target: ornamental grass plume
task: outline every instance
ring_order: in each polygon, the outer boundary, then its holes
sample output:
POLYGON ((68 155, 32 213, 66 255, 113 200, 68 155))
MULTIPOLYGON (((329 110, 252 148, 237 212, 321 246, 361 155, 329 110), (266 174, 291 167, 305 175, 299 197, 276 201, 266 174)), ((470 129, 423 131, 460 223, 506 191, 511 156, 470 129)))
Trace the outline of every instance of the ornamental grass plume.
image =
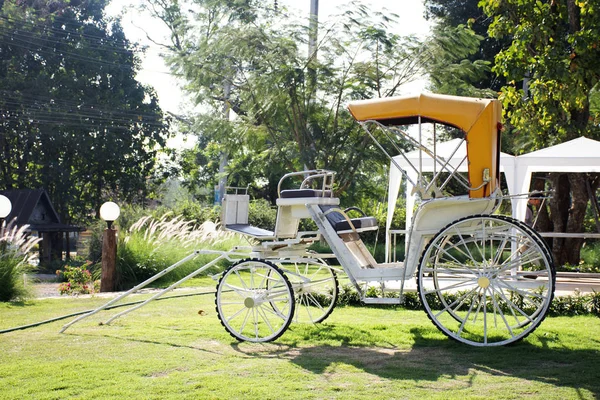
MULTIPOLYGON (((200 224, 192 220, 186 220, 181 216, 172 216, 170 212, 157 219, 149 216, 140 218, 127 231, 123 238, 119 238, 117 261, 117 270, 118 274, 117 287, 121 289, 130 288, 182 259, 193 251, 199 249, 228 250, 241 243, 241 238, 235 233, 218 229, 218 225, 211 221, 206 221, 200 224)), ((200 256, 183 265, 161 279, 162 282, 177 280, 211 260, 215 256, 200 256)))
POLYGON ((232 238, 236 235, 232 232, 219 230, 217 224, 211 221, 206 221, 199 225, 196 225, 194 220, 186 220, 181 216, 176 216, 170 219, 168 218, 171 213, 166 213, 158 220, 149 216, 141 218, 130 227, 128 236, 124 239, 127 241, 137 233, 143 234, 144 239, 156 246, 168 244, 173 241, 178 242, 178 245, 187 248, 200 244, 216 244, 232 238))
POLYGON ((0 301, 5 301, 23 300, 30 296, 30 291, 25 282, 24 275, 31 272, 34 268, 32 261, 35 256, 32 252, 35 245, 41 241, 41 239, 29 235, 27 231, 29 227, 27 224, 18 228, 14 220, 4 226, 0 226, 0 301))

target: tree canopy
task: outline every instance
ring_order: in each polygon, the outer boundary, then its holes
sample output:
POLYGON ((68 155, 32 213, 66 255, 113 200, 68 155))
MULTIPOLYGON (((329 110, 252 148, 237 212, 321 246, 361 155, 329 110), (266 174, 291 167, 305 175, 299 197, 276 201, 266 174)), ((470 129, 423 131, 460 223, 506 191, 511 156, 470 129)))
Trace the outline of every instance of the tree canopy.
POLYGON ((126 39, 118 21, 109 21, 104 15, 104 8, 109 1, 85 0, 59 1, 49 2, 7 0, 0 2, 0 149, 0 184, 5 189, 42 187, 48 192, 64 221, 82 219, 109 197, 123 201, 142 200, 148 192, 148 184, 155 173, 157 146, 164 145, 168 127, 152 90, 136 81, 134 77, 139 65, 134 45, 126 39))
MULTIPOLYGON (((466 26, 475 34, 479 41, 473 50, 473 43, 466 42, 465 50, 470 49, 465 59, 476 65, 480 66, 478 73, 465 76, 466 82, 482 92, 487 90, 497 92, 505 83, 504 78, 493 73, 490 68, 480 68, 484 65, 489 66, 493 65, 496 54, 508 45, 509 39, 503 38, 491 37, 488 33, 489 26, 492 21, 479 6, 480 0, 425 0, 425 17, 436 24, 435 30, 440 31, 449 28, 455 28, 461 26, 466 26)), ((438 92, 447 93, 443 88, 439 88, 438 92)), ((445 60, 443 53, 439 60, 445 60)))
POLYGON ((195 182, 214 184, 218 169, 218 155, 226 151, 232 154, 228 168, 231 184, 244 186, 251 183, 266 189, 264 194, 273 201, 276 197, 276 183, 284 171, 318 168, 328 168, 338 171, 338 191, 349 189, 359 181, 367 191, 379 184, 380 193, 384 187, 379 152, 373 152, 369 139, 346 111, 345 104, 352 99, 391 96, 398 92, 399 86, 417 77, 423 52, 420 41, 413 37, 400 37, 389 28, 396 20, 393 14, 371 11, 357 4, 340 15, 336 24, 319 27, 318 57, 307 59, 308 27, 296 20, 284 10, 273 8, 272 2, 254 1, 197 0, 186 4, 185 8, 177 1, 169 3, 148 0, 148 9, 171 29, 170 43, 161 43, 171 50, 168 60, 173 71, 185 77, 187 90, 204 112, 189 116, 192 123, 186 128, 199 134, 199 146, 185 158, 195 182), (230 107, 236 118, 224 119, 224 111, 230 107), (315 84, 309 77, 312 71, 317 71, 315 84))
MULTIPOLYGON (((501 2, 493 0, 482 0, 481 4, 492 19, 489 30, 491 36, 495 38, 508 38, 511 44, 497 54, 493 71, 506 79, 507 85, 503 87, 501 96, 505 109, 505 118, 514 131, 517 152, 530 151, 582 136, 600 139, 596 99, 600 75, 600 13, 600 2, 596 0, 537 1, 531 0, 505 0, 501 2)), ((551 216, 550 227, 557 232, 581 232, 589 197, 588 191, 594 193, 600 183, 599 176, 593 175, 555 173, 549 176, 554 190, 554 197, 550 204, 551 216)), ((555 239, 553 250, 559 266, 565 263, 578 264, 582 239, 555 239)))

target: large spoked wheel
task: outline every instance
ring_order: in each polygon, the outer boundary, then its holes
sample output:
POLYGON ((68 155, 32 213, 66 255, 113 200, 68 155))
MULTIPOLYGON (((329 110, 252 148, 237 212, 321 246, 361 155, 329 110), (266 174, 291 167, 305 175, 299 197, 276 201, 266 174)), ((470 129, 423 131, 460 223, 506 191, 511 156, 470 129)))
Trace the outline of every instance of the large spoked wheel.
MULTIPOLYGON (((534 238, 541 246, 542 251, 545 253, 547 259, 553 263, 553 259, 551 251, 547 244, 541 235, 526 224, 518 220, 511 218, 501 216, 497 216, 494 218, 498 218, 516 225, 534 238)), ((443 307, 449 306, 448 304, 442 290, 439 290, 440 288, 438 280, 436 276, 433 276, 433 282, 437 296, 443 307)), ((453 312, 450 307, 448 312, 453 318, 462 323, 463 319, 457 314, 453 312)), ((446 236, 443 242, 447 242, 451 240, 451 236, 446 236)), ((523 326, 529 323, 528 318, 522 322, 523 326)), ((443 252, 438 252, 438 257, 445 254, 443 252)), ((439 247, 445 247, 446 244, 443 244, 439 247)))
POLYGON ((555 283, 555 271, 551 256, 540 236, 518 221, 502 216, 471 216, 451 223, 439 232, 426 247, 421 258, 417 278, 419 296, 430 319, 446 335, 460 342, 476 346, 494 346, 508 344, 522 339, 535 330, 545 317, 554 295, 555 283))
POLYGON ((337 302, 339 291, 339 286, 337 276, 334 270, 322 260, 308 260, 304 262, 298 262, 291 264, 286 264, 282 266, 291 282, 295 295, 296 309, 294 317, 294 322, 307 323, 319 323, 325 320, 332 312, 337 302))
POLYGON ((278 267, 269 262, 260 260, 243 260, 227 269, 219 281, 216 294, 216 308, 220 321, 227 331, 235 338, 242 341, 259 342, 266 342, 274 340, 283 334, 288 327, 294 315, 295 305, 293 289, 288 279, 278 267))

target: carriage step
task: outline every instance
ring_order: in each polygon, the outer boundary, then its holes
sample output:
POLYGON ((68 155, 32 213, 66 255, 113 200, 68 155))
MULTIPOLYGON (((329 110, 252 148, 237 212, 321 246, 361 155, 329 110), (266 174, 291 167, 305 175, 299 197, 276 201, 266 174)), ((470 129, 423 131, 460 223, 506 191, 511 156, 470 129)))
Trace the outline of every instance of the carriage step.
POLYGON ((402 297, 394 298, 379 298, 375 297, 377 298, 364 298, 363 297, 362 302, 366 304, 383 304, 394 305, 398 305, 403 303, 403 299, 402 297))

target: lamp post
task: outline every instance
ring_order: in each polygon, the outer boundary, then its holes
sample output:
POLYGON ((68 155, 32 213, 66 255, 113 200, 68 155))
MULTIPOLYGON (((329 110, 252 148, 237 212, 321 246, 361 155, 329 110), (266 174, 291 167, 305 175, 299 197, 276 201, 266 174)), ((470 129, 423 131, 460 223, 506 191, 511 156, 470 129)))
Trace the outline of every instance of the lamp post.
POLYGON ((100 209, 100 218, 107 222, 107 227, 104 231, 103 235, 102 256, 102 264, 101 283, 100 292, 110 292, 115 290, 116 274, 116 256, 117 252, 116 231, 111 224, 120 216, 120 208, 115 202, 105 202, 100 209))

